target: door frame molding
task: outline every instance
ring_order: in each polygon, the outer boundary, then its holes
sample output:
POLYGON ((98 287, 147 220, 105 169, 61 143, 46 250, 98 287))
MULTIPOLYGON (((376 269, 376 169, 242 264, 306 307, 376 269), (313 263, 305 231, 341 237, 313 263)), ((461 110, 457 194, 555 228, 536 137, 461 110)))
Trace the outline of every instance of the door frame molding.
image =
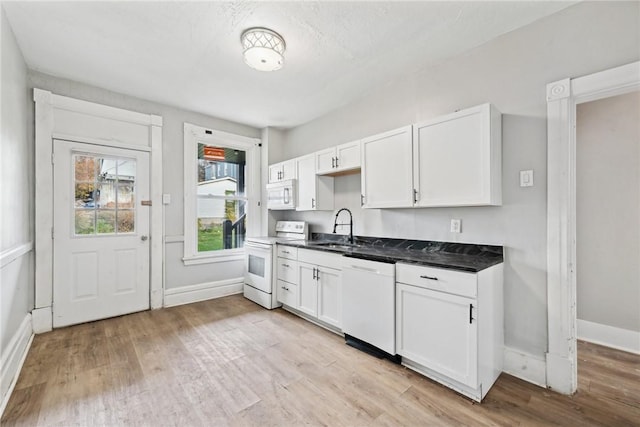
POLYGON ((577 390, 576 315, 576 132, 576 105, 583 103, 640 90, 640 61, 577 78, 568 78, 547 84, 547 205, 547 298, 548 320, 548 350, 546 354, 546 383, 548 387, 565 394, 572 394, 577 390))
POLYGON ((54 94, 50 91, 34 88, 33 97, 35 104, 35 307, 33 311, 33 326, 35 334, 52 330, 53 312, 53 165, 53 139, 60 139, 92 144, 147 151, 151 152, 150 167, 150 195, 152 202, 150 213, 150 308, 155 309, 163 306, 163 237, 162 172, 162 132, 163 120, 161 116, 130 111, 54 94), (82 126, 82 118, 93 123, 89 126, 82 126), (116 137, 108 136, 111 130, 116 137))

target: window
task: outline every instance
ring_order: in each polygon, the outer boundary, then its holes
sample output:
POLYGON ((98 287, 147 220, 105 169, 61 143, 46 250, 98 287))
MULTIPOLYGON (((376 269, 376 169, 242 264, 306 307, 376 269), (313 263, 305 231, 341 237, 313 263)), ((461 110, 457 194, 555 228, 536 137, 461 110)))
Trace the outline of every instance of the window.
POLYGON ((73 154, 74 174, 74 222, 75 236, 96 235, 107 235, 131 233, 135 231, 135 191, 136 163, 135 159, 110 157, 99 157, 83 154, 73 154))
POLYGON ((247 232, 259 218, 259 189, 253 182, 259 179, 258 144, 259 140, 207 129, 185 123, 185 217, 184 221, 185 251, 183 259, 186 265, 238 259, 242 259, 244 242, 247 232))

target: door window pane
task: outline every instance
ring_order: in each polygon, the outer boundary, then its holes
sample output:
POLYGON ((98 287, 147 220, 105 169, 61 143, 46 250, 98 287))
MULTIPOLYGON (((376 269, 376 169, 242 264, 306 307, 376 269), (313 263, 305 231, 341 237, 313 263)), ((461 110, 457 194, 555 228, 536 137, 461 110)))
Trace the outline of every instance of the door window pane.
POLYGON ((134 214, 134 210, 117 210, 117 233, 131 233, 135 231, 134 214))
POLYGON ((97 210, 96 228, 98 234, 110 234, 115 233, 115 224, 116 212, 109 210, 97 210))
POLYGON ((73 160, 75 181, 74 185, 75 235, 92 235, 126 233, 131 233, 135 231, 135 186, 136 164, 135 159, 83 155, 75 155, 73 160))
POLYGON ((75 234, 80 235, 95 234, 95 210, 75 210, 75 234))
POLYGON ((134 191, 134 187, 133 182, 129 182, 125 183, 120 182, 118 186, 117 203, 118 209, 122 209, 133 208, 135 205, 134 191))
POLYGON ((97 169, 96 158, 89 156, 75 156, 75 182, 95 182, 95 174, 97 169))

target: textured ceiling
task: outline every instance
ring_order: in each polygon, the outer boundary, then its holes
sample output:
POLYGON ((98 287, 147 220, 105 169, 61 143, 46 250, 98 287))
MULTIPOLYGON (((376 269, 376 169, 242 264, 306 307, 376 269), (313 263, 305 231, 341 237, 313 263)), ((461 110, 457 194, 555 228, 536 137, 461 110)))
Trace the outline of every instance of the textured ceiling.
POLYGON ((360 98, 376 87, 402 75, 461 53, 503 34, 567 7, 574 2, 540 1, 485 2, 237 2, 4 2, 3 6, 29 68, 122 93, 258 127, 271 126, 285 128, 297 126, 360 98), (243 29, 262 25, 280 33, 286 40, 285 64, 283 70, 267 73, 252 70, 242 62, 240 35, 243 29))

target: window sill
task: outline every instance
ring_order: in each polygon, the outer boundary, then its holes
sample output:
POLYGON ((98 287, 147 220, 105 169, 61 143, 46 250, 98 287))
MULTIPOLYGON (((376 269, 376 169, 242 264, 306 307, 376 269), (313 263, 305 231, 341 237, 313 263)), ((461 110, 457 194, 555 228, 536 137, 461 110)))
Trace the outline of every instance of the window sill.
POLYGON ((192 255, 186 256, 182 258, 184 265, 188 266, 192 265, 196 265, 216 263, 236 261, 240 261, 244 260, 245 254, 244 249, 233 249, 229 250, 220 251, 223 253, 211 253, 203 255, 192 255))

